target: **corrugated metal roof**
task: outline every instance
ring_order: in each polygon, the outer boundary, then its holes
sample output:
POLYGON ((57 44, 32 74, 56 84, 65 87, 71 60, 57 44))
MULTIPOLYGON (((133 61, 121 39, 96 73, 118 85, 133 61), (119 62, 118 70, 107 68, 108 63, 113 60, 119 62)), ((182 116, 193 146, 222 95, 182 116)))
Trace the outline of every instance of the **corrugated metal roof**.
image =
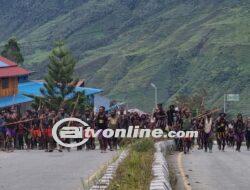
POLYGON ((0 62, 0 68, 5 67, 7 67, 10 66, 5 63, 1 61, 0 62))
POLYGON ((0 108, 8 107, 10 106, 19 104, 29 102, 33 101, 32 100, 32 99, 23 95, 19 94, 18 94, 14 96, 2 97, 0 99, 0 108))
POLYGON ((0 61, 4 63, 5 64, 10 67, 12 66, 16 66, 18 65, 14 62, 8 59, 1 56, 0 57, 0 61))
MULTIPOLYGON (((24 94, 32 94, 37 96, 41 96, 42 95, 40 91, 40 89, 44 87, 44 83, 43 82, 39 82, 29 81, 31 82, 27 82, 20 84, 19 85, 19 93, 24 94)), ((93 88, 81 87, 77 87, 75 88, 77 92, 84 92, 86 96, 87 95, 96 94, 101 92, 104 90, 93 88)))
POLYGON ((0 78, 9 77, 19 76, 26 75, 30 74, 30 71, 24 69, 16 66, 17 67, 4 67, 0 68, 0 78))
MULTIPOLYGON (((21 83, 18 85, 19 91, 17 95, 13 96, 4 97, 0 98, 0 108, 6 107, 14 105, 24 103, 33 101, 32 100, 32 99, 25 96, 22 94, 27 94, 39 96, 42 96, 40 90, 44 85, 44 83, 42 82, 37 82, 31 81, 29 82, 21 83)), ((76 87, 76 91, 79 92, 84 92, 87 96, 99 93, 103 91, 104 90, 93 88, 88 88, 76 87)))
POLYGON ((17 64, 12 61, 9 60, 5 58, 0 56, 0 78, 7 77, 19 76, 26 75, 30 74, 31 72, 18 66, 17 64))

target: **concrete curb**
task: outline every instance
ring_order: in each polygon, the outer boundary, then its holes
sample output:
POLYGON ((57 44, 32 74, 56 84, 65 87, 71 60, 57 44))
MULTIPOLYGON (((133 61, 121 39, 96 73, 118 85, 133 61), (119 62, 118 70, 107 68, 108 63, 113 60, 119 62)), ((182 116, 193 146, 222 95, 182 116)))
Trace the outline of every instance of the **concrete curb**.
POLYGON ((172 151, 174 148, 174 142, 172 141, 161 141, 163 142, 159 142, 155 143, 155 147, 156 151, 154 155, 154 161, 152 165, 152 172, 154 177, 150 185, 150 190, 172 190, 170 183, 168 167, 167 160, 166 162, 165 156, 168 151, 172 151))
POLYGON ((119 165, 127 156, 129 151, 128 150, 124 150, 120 155, 118 159, 113 163, 108 166, 105 173, 104 174, 97 182, 97 183, 90 188, 90 190, 105 190, 107 189, 109 185, 111 180, 112 180, 119 165))

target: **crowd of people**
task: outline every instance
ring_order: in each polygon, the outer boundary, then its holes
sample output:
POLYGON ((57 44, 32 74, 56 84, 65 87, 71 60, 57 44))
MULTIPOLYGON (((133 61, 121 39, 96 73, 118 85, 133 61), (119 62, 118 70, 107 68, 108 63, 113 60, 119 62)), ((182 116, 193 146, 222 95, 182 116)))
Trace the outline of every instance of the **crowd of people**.
POLYGON ((205 152, 212 152, 214 141, 216 140, 218 147, 219 151, 225 151, 226 144, 229 147, 236 147, 236 151, 240 152, 243 141, 245 140, 246 144, 247 150, 250 150, 250 118, 243 119, 242 114, 238 114, 236 120, 228 120, 225 113, 220 113, 218 117, 216 117, 215 111, 207 111, 197 116, 192 116, 192 114, 188 108, 184 108, 180 109, 171 104, 168 111, 164 111, 161 104, 159 104, 157 111, 153 114, 156 119, 156 127, 163 128, 167 125, 167 130, 181 131, 198 131, 198 137, 195 142, 195 139, 190 137, 180 138, 175 138, 176 148, 178 150, 184 151, 184 153, 188 153, 193 145, 197 143, 199 151, 200 150, 204 149, 205 152))
MULTIPOLYGON (((0 150, 11 152, 17 149, 21 150, 25 149, 30 150, 35 149, 44 150, 48 152, 52 152, 55 150, 62 152, 64 148, 58 145, 54 140, 52 133, 52 128, 59 120, 70 117, 76 117, 86 122, 91 128, 95 130, 111 128, 113 129, 120 128, 127 129, 131 125, 135 126, 140 125, 146 127, 148 120, 147 114, 139 116, 138 112, 129 114, 125 112, 124 108, 117 110, 113 110, 108 113, 102 105, 96 114, 90 108, 83 111, 72 114, 68 114, 66 110, 60 109, 57 113, 48 109, 40 109, 39 111, 29 110, 22 114, 18 113, 17 109, 13 108, 0 111, 0 150)), ((116 150, 120 139, 115 138, 107 139, 101 133, 98 137, 101 152, 106 152, 107 149, 111 150, 116 150)), ((76 150, 80 150, 84 148, 91 150, 96 148, 96 140, 94 137, 90 137, 86 144, 82 146, 78 146, 76 150)), ((67 143, 73 139, 61 139, 67 143)), ((82 140, 80 139, 75 139, 76 143, 82 140)))
MULTIPOLYGON (((176 148, 179 151, 183 151, 187 154, 196 142, 199 149, 204 149, 205 152, 212 152, 214 141, 216 139, 219 150, 224 151, 226 146, 232 147, 236 146, 236 151, 240 152, 242 143, 245 139, 247 150, 250 150, 250 119, 244 120, 240 113, 235 120, 229 121, 226 117, 226 113, 221 113, 216 119, 214 111, 207 111, 199 115, 194 117, 189 108, 182 108, 172 105, 165 111, 162 104, 158 104, 157 108, 150 114, 142 114, 135 112, 130 113, 123 108, 107 112, 102 105, 96 114, 90 108, 83 111, 72 114, 68 114, 63 108, 57 112, 46 109, 37 111, 33 110, 28 110, 22 114, 18 113, 15 108, 2 110, 0 114, 0 148, 4 151, 13 151, 16 149, 37 149, 44 150, 51 153, 55 150, 62 152, 64 148, 58 145, 54 140, 52 136, 52 129, 55 123, 64 118, 71 117, 76 117, 86 122, 93 130, 110 128, 114 130, 119 129, 128 129, 129 126, 137 126, 150 129, 159 128, 166 132, 170 131, 198 131, 198 138, 196 139, 187 137, 183 138, 175 138, 176 148)), ((105 138, 100 132, 98 139, 102 154, 108 150, 115 150, 119 147, 121 140, 114 137, 110 138, 105 138)), ((96 148, 96 141, 98 140, 91 136, 85 145, 77 147, 77 151, 83 149, 92 150, 96 148)), ((82 140, 75 138, 76 142, 82 140)), ((63 139, 66 142, 71 139, 63 139)))

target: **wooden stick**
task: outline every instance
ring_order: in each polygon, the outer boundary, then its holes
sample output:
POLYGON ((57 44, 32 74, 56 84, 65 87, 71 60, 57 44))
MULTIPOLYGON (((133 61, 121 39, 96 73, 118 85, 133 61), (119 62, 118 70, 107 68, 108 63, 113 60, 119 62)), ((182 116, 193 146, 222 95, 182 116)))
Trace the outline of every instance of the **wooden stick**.
MULTIPOLYGON (((74 107, 72 111, 71 116, 72 118, 74 115, 74 114, 77 104, 79 100, 79 93, 76 100, 76 101, 74 105, 74 107)), ((68 126, 68 128, 71 124, 71 121, 69 121, 68 126)))
POLYGON ((206 116, 210 114, 215 113, 221 110, 217 108, 218 109, 215 109, 207 113, 198 115, 198 116, 192 118, 192 119, 196 119, 206 116))
POLYGON ((26 123, 32 121, 36 119, 41 120, 46 118, 48 117, 43 117, 41 118, 29 119, 16 122, 3 124, 5 125, 4 126, 14 125, 22 123, 26 123))

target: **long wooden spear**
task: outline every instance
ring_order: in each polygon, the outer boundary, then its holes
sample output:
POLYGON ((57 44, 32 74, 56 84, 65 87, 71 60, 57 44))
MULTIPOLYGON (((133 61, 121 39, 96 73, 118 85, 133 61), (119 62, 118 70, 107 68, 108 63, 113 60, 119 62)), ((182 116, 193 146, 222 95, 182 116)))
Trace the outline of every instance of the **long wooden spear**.
POLYGON ((206 116, 210 114, 215 113, 221 110, 218 108, 217 108, 213 110, 204 114, 201 114, 197 116, 192 118, 193 119, 198 119, 206 116))

